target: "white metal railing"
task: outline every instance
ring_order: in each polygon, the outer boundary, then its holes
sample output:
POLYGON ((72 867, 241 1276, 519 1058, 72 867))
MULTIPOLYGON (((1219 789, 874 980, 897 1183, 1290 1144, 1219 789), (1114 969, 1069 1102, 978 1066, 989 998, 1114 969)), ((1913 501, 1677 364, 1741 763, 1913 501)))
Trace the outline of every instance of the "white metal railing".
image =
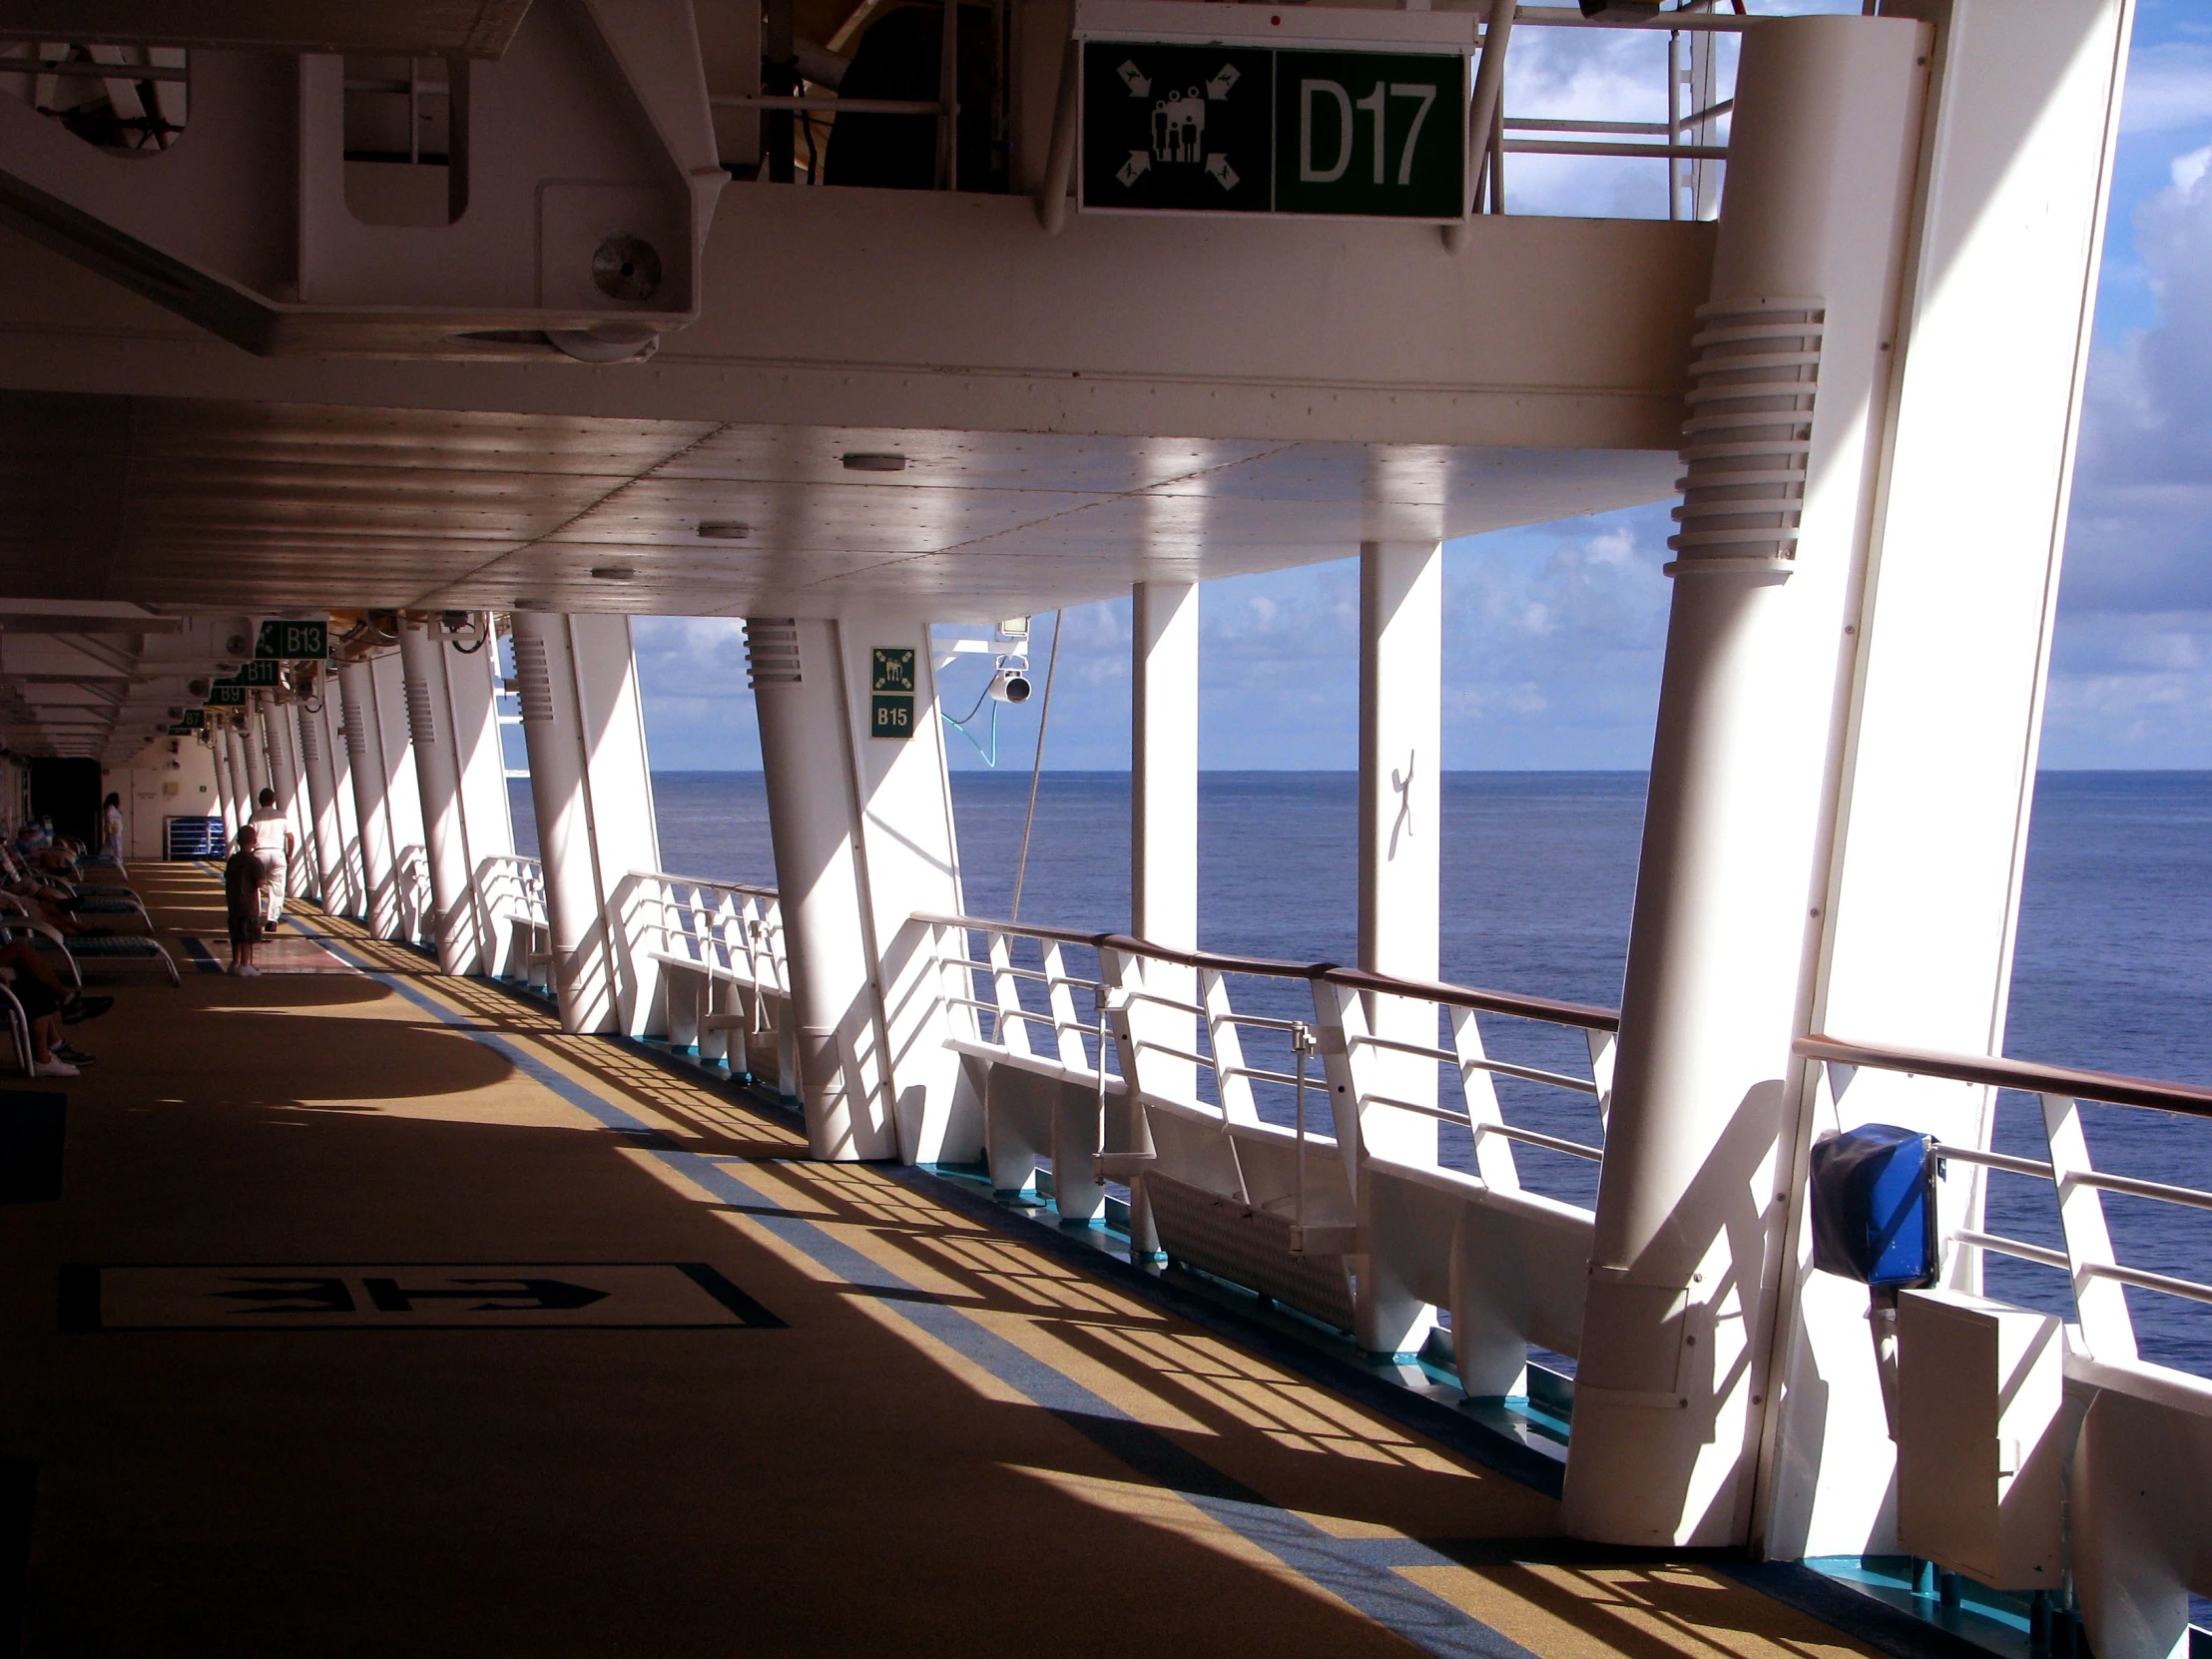
POLYGON ((2063 1248, 2054 1248, 1968 1226, 1951 1228, 1944 1244, 2053 1268, 2068 1273, 2082 1348, 2091 1360, 2134 1363, 2138 1356, 2136 1336, 2125 1296, 2125 1286, 2202 1304, 2212 1304, 2212 1285, 2124 1264, 2116 1258, 2101 1195, 2110 1192, 2191 1209, 2212 1210, 2212 1192, 2099 1171, 2093 1167, 2080 1115, 2084 1101, 2212 1120, 2212 1089, 1994 1058, 1873 1046, 1818 1035, 1799 1040, 1797 1054, 1825 1065, 1830 1093, 1840 1103, 1859 1068, 2021 1091, 2038 1096, 2047 1147, 2043 1160, 1939 1142, 1938 1157, 2049 1182, 2054 1192, 2063 1248))
POLYGON ((1136 938, 925 912, 913 920, 932 929, 938 996, 956 1052, 982 1062, 984 1145, 994 1188, 1022 1190, 1047 1160, 1062 1222, 1094 1220, 1106 1178, 1129 1180, 1133 1246, 1167 1253, 1358 1333, 1363 1345, 1386 1353, 1419 1346, 1429 1307, 1449 1306, 1455 1330, 1482 1332, 1487 1354, 1462 1361, 1487 1382, 1469 1391, 1510 1392, 1529 1344, 1575 1352, 1592 1212, 1523 1188, 1515 1148, 1598 1162, 1602 1146, 1505 1117, 1496 1083, 1535 1086, 1528 1099, 1584 1099, 1601 1137, 1618 1017, 1611 1010, 1348 969, 1170 948, 1136 938), (1485 1208, 1489 1238, 1509 1233, 1542 1284, 1536 1318, 1512 1311, 1506 1291, 1453 1268, 1462 1209, 1485 1208), (1353 1284, 1346 1259, 1357 1253, 1391 1265, 1353 1284), (1492 1050, 1503 1026, 1519 1026, 1509 1059, 1492 1050))
POLYGON ((475 894, 494 977, 520 979, 541 990, 550 983, 550 931, 546 906, 542 861, 516 854, 483 858, 475 873, 475 894))
POLYGON ((780 1091, 789 1097, 797 1094, 797 1058, 793 1023, 789 1017, 790 977, 779 896, 771 887, 656 871, 632 871, 626 883, 618 931, 635 967, 641 958, 655 966, 665 995, 667 1040, 707 1061, 729 1060, 734 1070, 755 1070, 754 1042, 774 1042, 780 1091), (735 1053, 730 1037, 739 1032, 735 1053))
MULTIPOLYGON (((1408 981, 1329 964, 1308 965, 1163 947, 1123 935, 1087 933, 969 917, 922 914, 915 918, 937 929, 937 965, 951 976, 940 996, 945 1005, 964 1010, 973 1025, 971 1044, 1119 1090, 1120 1072, 1101 1065, 1115 1007, 1189 1015, 1198 1048, 1185 1048, 1142 1026, 1124 1047, 1206 1070, 1213 1101, 1197 1100, 1213 1117, 1230 1124, 1260 1116, 1253 1085, 1284 1091, 1282 1116, 1296 1121, 1303 1091, 1327 1087, 1323 1073, 1301 1063, 1320 1052, 1426 1060, 1446 1069, 1445 1095, 1458 1094, 1459 1106, 1401 1097, 1425 1092, 1416 1085, 1388 1093, 1376 1066, 1353 1103, 1408 1111, 1465 1128, 1476 1141, 1496 1137, 1595 1161, 1602 1148, 1508 1123, 1498 1111, 1492 1078, 1503 1076, 1591 1097, 1602 1110, 1609 1100, 1614 1011, 1461 986, 1408 981), (1587 1041, 1591 1076, 1495 1058, 1485 1048, 1478 1016, 1483 1014, 1568 1028, 1587 1041), (1325 989, 1391 1001, 1450 1026, 1450 1048, 1382 1034, 1325 989), (1237 1007, 1230 994, 1233 980, 1313 988, 1312 1019, 1237 1007), (1194 971, 1196 997, 1165 994, 1128 969, 1132 962, 1194 971), (1250 1064, 1246 1046, 1250 1032, 1272 1033, 1289 1058, 1277 1067, 1250 1064), (1075 972, 1068 951, 1091 951, 1096 973, 1075 972), (1017 943, 1034 948, 1034 965, 1016 960, 1017 943), (1077 993, 1089 997, 1089 1009, 1078 1011, 1077 993)), ((1170 1095, 1171 1104, 1193 1105, 1191 1097, 1170 1095)), ((1405 1028, 1384 1014, 1376 1023, 1405 1028)))
POLYGON ((419 844, 411 844, 397 849, 394 861, 394 881, 403 941, 416 944, 434 942, 436 908, 426 848, 419 844))

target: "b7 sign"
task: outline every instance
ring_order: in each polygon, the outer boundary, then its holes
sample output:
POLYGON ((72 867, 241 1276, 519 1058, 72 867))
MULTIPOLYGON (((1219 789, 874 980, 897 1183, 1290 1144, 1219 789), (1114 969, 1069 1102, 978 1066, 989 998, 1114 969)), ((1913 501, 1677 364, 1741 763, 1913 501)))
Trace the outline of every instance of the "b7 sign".
MULTIPOLYGON (((1081 208, 1094 212, 1244 213, 1454 223, 1467 217, 1467 58, 1456 50, 1314 49, 1236 44, 1192 45, 1091 39, 1083 43, 1080 191, 1081 208)), ((1209 9, 1264 12, 1259 6, 1209 9)))

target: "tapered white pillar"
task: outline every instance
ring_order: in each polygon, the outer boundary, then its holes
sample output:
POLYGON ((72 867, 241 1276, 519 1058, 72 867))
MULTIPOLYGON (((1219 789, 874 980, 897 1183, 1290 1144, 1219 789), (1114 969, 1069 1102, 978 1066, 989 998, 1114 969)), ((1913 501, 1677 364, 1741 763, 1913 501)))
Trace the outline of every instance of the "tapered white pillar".
POLYGON ((802 1093, 812 1156, 834 1160, 882 1159, 897 1155, 894 1123, 862 1060, 875 1024, 869 966, 870 949, 853 830, 853 762, 836 623, 812 619, 751 618, 746 626, 800 1050, 802 1093))
POLYGON ((579 712, 592 846, 602 911, 606 922, 619 1029, 636 1038, 649 1033, 659 1001, 659 964, 638 944, 661 920, 655 889, 642 888, 635 875, 659 870, 660 860, 652 785, 630 621, 624 614, 576 613, 567 618, 579 712))
POLYGON ((1908 19, 1833 16, 1774 19, 1745 36, 1710 301, 1695 341, 1684 455, 1688 477, 1629 949, 1613 1097, 1598 1203, 1563 1513, 1572 1534, 1619 1543, 1722 1546, 1747 1540, 1770 1375, 1775 1294, 1792 1171, 1783 1099, 1809 995, 1829 843, 1825 828, 1852 672, 1854 604, 1868 569, 1872 469, 1882 442, 1895 307, 1918 145, 1929 33, 1908 19))
MULTIPOLYGON (((1441 547, 1435 543, 1364 543, 1361 552, 1361 612, 1359 800, 1359 929, 1361 966, 1397 977, 1428 981, 1438 978, 1441 686, 1441 547)), ((1432 1310, 1387 1271, 1392 1252, 1382 1252, 1359 1279, 1357 1338, 1366 1351, 1383 1354, 1415 1353, 1433 1322, 1432 1310)), ((1437 1161, 1436 1120, 1414 1112, 1374 1105, 1364 1111, 1357 1138, 1338 1132, 1348 1154, 1432 1169, 1437 1161)), ((1376 1035, 1434 1048, 1440 1040, 1432 1006, 1386 997, 1369 997, 1368 1020, 1376 1035)), ((1393 1098, 1434 1105, 1437 1073, 1433 1061, 1378 1051, 1371 1069, 1387 1080, 1383 1091, 1393 1098)), ((1362 1216, 1371 1234, 1378 1218, 1362 1216)), ((1368 1183, 1356 1186, 1366 1202, 1368 1183)))
POLYGON ((235 722, 225 727, 224 739, 228 751, 239 822, 233 827, 233 834, 249 821, 255 808, 256 794, 253 786, 245 724, 247 711, 240 710, 235 722))
POLYGON ((249 690, 241 725, 248 780, 248 816, 258 809, 262 792, 274 788, 262 704, 267 693, 249 690))
POLYGON ((1198 942, 1198 784, 1199 592, 1197 584, 1148 582, 1136 585, 1132 597, 1132 811, 1131 927, 1136 936, 1175 948, 1194 949, 1198 942))
POLYGON ((381 938, 396 938, 399 922, 394 863, 395 849, 386 803, 388 781, 371 668, 366 660, 341 663, 338 680, 346 757, 355 801, 364 883, 363 919, 372 933, 381 938))
POLYGON ((346 885, 345 914, 365 918, 367 912, 367 884, 362 856, 357 799, 353 784, 351 758, 346 740, 343 715, 344 706, 334 669, 323 683, 319 720, 323 751, 330 764, 339 837, 341 864, 346 885))
POLYGON ((465 975, 480 971, 482 954, 460 794, 460 772, 452 726, 442 623, 438 617, 403 617, 399 637, 405 696, 434 904, 434 934, 441 971, 465 975))
MULTIPOLYGON (((510 857, 516 852, 498 717, 497 649, 490 614, 474 618, 472 632, 477 643, 471 650, 449 640, 443 655, 450 721, 459 781, 460 820, 466 841, 471 894, 481 894, 483 869, 486 859, 510 857)), ((499 944, 480 904, 476 903, 480 961, 469 971, 488 974, 497 971, 499 944)))
POLYGON ((297 707, 299 745, 311 832, 307 843, 314 861, 321 905, 331 914, 353 913, 358 901, 347 873, 343 826, 340 816, 335 770, 332 759, 327 713, 336 688, 324 682, 312 708, 303 703, 297 707))
POLYGON ((233 781, 230 750, 225 727, 214 724, 209 735, 216 777, 219 810, 224 826, 226 845, 234 838, 240 819, 237 807, 237 798, 233 781))
MULTIPOLYGON (((1195 949, 1198 943, 1199 590, 1196 583, 1146 582, 1132 590, 1132 749, 1131 933, 1173 948, 1195 949)), ((1155 1003, 1136 1002, 1126 1015, 1133 1034, 1174 1050, 1195 1051, 1195 1018, 1155 1003)), ((1171 1054, 1148 1053, 1145 1060, 1145 1089, 1196 1102, 1196 1068, 1171 1054)), ((1145 991, 1186 1005, 1197 1002, 1197 976, 1188 969, 1148 960, 1141 968, 1145 991)), ((1159 1243, 1141 1181, 1132 1189, 1131 1246, 1140 1252, 1156 1251, 1159 1243)), ((1152 1151, 1149 1129, 1139 1114, 1108 1131, 1109 1148, 1140 1153, 1152 1151)))
POLYGON ((517 612, 512 617, 516 675, 544 880, 554 984, 564 1031, 595 1033, 615 1030, 619 1012, 593 848, 585 769, 585 749, 568 618, 556 614, 517 612))
POLYGON ((276 796, 276 809, 284 814, 291 830, 292 850, 287 862, 287 892, 307 897, 320 891, 313 874, 310 844, 304 830, 304 816, 298 811, 301 788, 295 749, 293 714, 287 695, 256 692, 270 765, 271 787, 276 796))

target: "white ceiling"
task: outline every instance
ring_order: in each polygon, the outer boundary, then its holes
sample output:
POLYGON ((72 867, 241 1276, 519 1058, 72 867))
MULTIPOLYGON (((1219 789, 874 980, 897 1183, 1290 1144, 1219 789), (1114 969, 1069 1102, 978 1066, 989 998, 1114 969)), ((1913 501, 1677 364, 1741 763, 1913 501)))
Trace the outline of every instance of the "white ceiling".
POLYGON ((821 614, 910 607, 944 620, 974 620, 1105 597, 1146 578, 1214 578, 1349 556, 1362 540, 1429 540, 1654 500, 1670 492, 1677 462, 1666 452, 1261 442, 900 430, 325 406, 0 391, 0 594, 108 600, 193 612, 367 606, 613 610, 644 614, 821 614), (848 471, 839 457, 863 450, 904 454, 902 472, 848 471), (744 541, 702 540, 703 518, 751 525, 744 541), (593 567, 633 569, 631 581, 593 579, 593 567))

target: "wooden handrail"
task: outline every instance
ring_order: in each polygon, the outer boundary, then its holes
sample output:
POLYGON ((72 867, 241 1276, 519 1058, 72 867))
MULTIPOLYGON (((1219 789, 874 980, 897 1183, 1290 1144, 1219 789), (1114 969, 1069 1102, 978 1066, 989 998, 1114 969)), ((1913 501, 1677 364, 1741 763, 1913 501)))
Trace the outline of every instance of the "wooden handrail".
POLYGON ((1170 947, 1125 934, 1096 933, 967 916, 917 912, 913 919, 929 924, 1011 934, 1128 953, 1206 971, 1305 979, 1374 993, 1404 996, 1454 1006, 1594 1030, 1618 1031, 1619 1011, 1524 995, 1402 978, 1325 962, 1309 964, 1170 947))
POLYGON ((2159 1110, 2187 1116, 2212 1118, 2212 1089, 2088 1070, 2051 1066, 2000 1057, 1963 1055, 1945 1052, 1870 1045, 1816 1034, 1798 1039, 1793 1051, 1802 1058, 1960 1081, 1965 1083, 2159 1110))

